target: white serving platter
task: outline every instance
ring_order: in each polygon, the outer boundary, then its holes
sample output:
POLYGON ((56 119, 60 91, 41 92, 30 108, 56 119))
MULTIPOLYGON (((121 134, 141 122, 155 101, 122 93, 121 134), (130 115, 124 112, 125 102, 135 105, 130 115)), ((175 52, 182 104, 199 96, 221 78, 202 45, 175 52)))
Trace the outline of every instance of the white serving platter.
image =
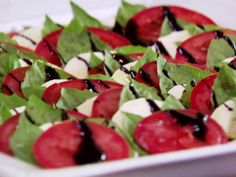
MULTIPOLYGON (((82 166, 50 170, 44 170, 19 160, 0 153, 0 177, 112 177, 199 177, 236 177, 236 142, 232 142, 227 144, 175 152, 161 154, 132 159, 92 164, 82 166)), ((0 0, 0 31, 9 31, 13 29, 19 29, 24 25, 40 26, 44 19, 46 13, 56 21, 62 23, 68 22, 71 17, 71 13, 68 0, 0 0)), ((230 28, 236 29, 235 17, 236 5, 236 0, 147 0, 132 0, 129 2, 142 3, 148 6, 152 6, 162 4, 172 4, 184 6, 201 12, 207 15, 216 21, 219 25, 230 28)), ((84 8, 90 13, 109 25, 113 25, 116 12, 120 2, 119 0, 77 0, 76 2, 84 8)))

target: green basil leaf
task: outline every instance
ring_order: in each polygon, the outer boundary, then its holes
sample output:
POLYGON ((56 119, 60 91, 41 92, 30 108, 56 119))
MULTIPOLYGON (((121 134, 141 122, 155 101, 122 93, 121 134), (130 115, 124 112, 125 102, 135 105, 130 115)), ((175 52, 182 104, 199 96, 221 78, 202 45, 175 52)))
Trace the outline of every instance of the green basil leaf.
POLYGON ((135 65, 131 67, 131 71, 132 70, 136 72, 138 72, 141 67, 145 64, 152 61, 156 61, 157 59, 157 53, 150 48, 148 48, 145 52, 144 54, 138 61, 135 65))
POLYGON ((81 53, 91 52, 91 46, 88 32, 84 29, 83 25, 77 21, 78 20, 73 19, 70 24, 66 27, 64 29, 62 32, 62 33, 59 38, 57 46, 58 50, 62 57, 65 63, 75 56, 76 56, 81 53))
POLYGON ((90 32, 89 33, 91 41, 94 46, 97 52, 98 51, 104 51, 106 49, 111 49, 111 47, 100 39, 100 38, 90 32))
POLYGON ((112 75, 116 70, 120 68, 121 64, 120 66, 119 62, 114 59, 110 53, 106 50, 105 53, 104 63, 105 67, 105 71, 108 76, 112 76, 112 75))
POLYGON ((53 108, 52 106, 46 103, 39 98, 33 95, 29 97, 29 100, 26 107, 26 112, 33 122, 37 125, 46 124, 44 123, 60 121, 62 116, 62 111, 58 109, 53 108))
POLYGON ((74 17, 78 22, 84 26, 102 27, 100 26, 102 26, 101 22, 98 21, 98 20, 91 16, 80 7, 71 1, 71 6, 73 13, 74 17))
POLYGON ((38 137, 39 137, 42 132, 42 130, 38 127, 30 122, 27 118, 25 114, 24 113, 20 115, 20 120, 19 124, 10 139, 10 147, 13 152, 15 156, 27 162, 31 163, 36 164, 36 162, 33 155, 33 147, 32 149, 33 144, 38 137))
POLYGON ((12 71, 12 70, 17 68, 20 67, 20 62, 19 64, 18 57, 16 55, 7 53, 2 53, 4 54, 0 54, 0 76, 2 77, 6 75, 8 73, 12 71))
POLYGON ((60 29, 60 25, 59 27, 57 23, 56 25, 56 23, 51 20, 53 19, 50 19, 46 14, 45 19, 41 33, 42 33, 42 37, 43 37, 52 32, 58 29, 60 29))
POLYGON ((171 95, 169 95, 165 100, 162 105, 161 109, 164 110, 172 110, 185 109, 185 108, 181 102, 173 96, 171 95))
POLYGON ((93 75, 89 75, 87 79, 95 79, 99 80, 108 81, 115 82, 112 78, 106 75, 102 74, 91 74, 93 75))
POLYGON ((57 107, 62 109, 66 109, 66 110, 75 108, 87 100, 88 99, 96 96, 99 94, 90 91, 88 90, 81 90, 70 88, 62 88, 61 93, 61 97, 57 103, 56 105, 57 107))
POLYGON ((91 52, 89 64, 90 68, 94 68, 101 64, 103 62, 102 59, 101 59, 98 57, 92 52, 91 52))
POLYGON ((218 105, 222 104, 226 101, 236 96, 236 70, 232 69, 232 68, 225 64, 220 68, 220 70, 217 76, 217 77, 214 82, 213 87, 214 93, 215 91, 216 98, 218 105))
POLYGON ((122 0, 120 8, 119 7, 118 12, 116 18, 116 22, 123 28, 125 28, 126 25, 132 16, 138 12, 144 9, 145 7, 145 6, 137 4, 136 5, 128 3, 127 1, 123 0, 122 0))
POLYGON ((20 97, 15 94, 9 96, 5 94, 1 93, 0 94, 0 103, 4 103, 5 104, 11 109, 18 107, 25 106, 27 102, 26 100, 20 97))
POLYGON ((144 53, 147 49, 147 48, 142 46, 138 46, 128 45, 129 46, 125 46, 117 48, 116 47, 116 52, 123 55, 133 54, 140 53, 144 53))
POLYGON ((17 44, 17 42, 9 37, 8 35, 2 32, 0 32, 0 42, 3 42, 13 44, 17 44))
POLYGON ((6 121, 6 120, 12 116, 11 111, 10 113, 10 109, 4 102, 0 102, 0 125, 6 121))

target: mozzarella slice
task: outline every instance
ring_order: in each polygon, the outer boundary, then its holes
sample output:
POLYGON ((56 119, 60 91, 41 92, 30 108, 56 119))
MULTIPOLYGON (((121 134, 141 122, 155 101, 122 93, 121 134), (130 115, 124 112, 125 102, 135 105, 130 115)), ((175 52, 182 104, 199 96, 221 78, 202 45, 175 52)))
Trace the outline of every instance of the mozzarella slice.
MULTIPOLYGON (((70 74, 80 79, 84 79, 88 77, 88 66, 90 61, 91 55, 91 53, 83 53, 85 54, 81 54, 75 57, 70 60, 69 61, 64 68, 65 71, 70 74)), ((104 60, 104 56, 103 53, 99 52, 94 52, 95 55, 102 60, 104 60)))
POLYGON ((217 123, 221 125, 225 132, 229 134, 229 136, 234 134, 234 138, 236 138, 236 120, 235 105, 234 101, 230 100, 228 101, 227 101, 223 104, 216 108, 214 112, 212 113, 211 118, 213 118, 217 123))
POLYGON ((185 90, 185 87, 184 86, 179 84, 180 85, 176 85, 169 90, 168 93, 169 94, 173 96, 177 99, 181 99, 185 90))
POLYGON ((17 107, 13 109, 10 110, 10 112, 12 115, 13 116, 19 113, 21 113, 25 111, 25 106, 20 106, 22 107, 17 107))
POLYGON ((173 32, 170 34, 159 38, 158 41, 160 41, 166 49, 172 58, 175 58, 177 47, 178 47, 176 43, 182 42, 186 40, 191 37, 191 36, 187 30, 185 30, 181 31, 173 32))
POLYGON ((138 61, 134 61, 122 66, 122 67, 115 71, 113 75, 112 76, 113 79, 117 82, 123 85, 127 85, 131 82, 130 81, 128 77, 130 76, 129 72, 131 67, 135 65, 137 62, 138 61))
POLYGON ((56 83, 61 83, 69 80, 63 79, 54 79, 52 80, 51 80, 47 82, 46 82, 40 86, 43 86, 47 88, 52 85, 56 83))
POLYGON ((85 115, 90 116, 91 116, 93 104, 97 97, 97 96, 94 97, 87 100, 76 108, 79 112, 85 115))
MULTIPOLYGON (((132 100, 125 103, 121 106, 117 112, 113 115, 112 120, 114 122, 122 129, 124 129, 124 124, 123 126, 124 119, 124 115, 123 117, 122 112, 126 112, 138 115, 142 117, 146 117, 152 114, 150 105, 149 104, 145 98, 141 98, 133 100, 132 100)), ((162 107, 163 102, 158 100, 153 100, 155 104, 159 107, 162 107)))
POLYGON ((41 28, 37 28, 33 27, 31 28, 27 28, 29 29, 24 30, 17 35, 13 36, 12 40, 16 40, 17 43, 21 46, 32 49, 33 50, 35 49, 37 44, 38 44, 41 39, 41 28))
POLYGON ((54 123, 50 122, 43 124, 40 126, 38 127, 43 131, 45 131, 52 127, 54 125, 61 123, 61 121, 56 121, 58 122, 52 122, 54 123))

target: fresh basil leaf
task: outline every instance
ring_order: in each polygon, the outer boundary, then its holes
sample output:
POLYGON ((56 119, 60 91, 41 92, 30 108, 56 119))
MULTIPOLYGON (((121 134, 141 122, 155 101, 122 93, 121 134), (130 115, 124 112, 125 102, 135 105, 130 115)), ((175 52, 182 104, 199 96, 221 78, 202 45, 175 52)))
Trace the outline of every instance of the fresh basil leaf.
POLYGON ((61 93, 61 97, 58 102, 57 101, 56 107, 63 109, 67 109, 66 110, 75 108, 87 100, 88 99, 96 96, 99 94, 90 91, 88 90, 82 90, 70 88, 62 88, 61 93))
POLYGON ((18 57, 16 55, 7 53, 2 53, 4 54, 0 54, 0 76, 2 77, 6 75, 8 73, 12 71, 12 70, 17 68, 20 67, 20 62, 19 64, 18 57))
POLYGON ((142 119, 142 117, 131 113, 126 112, 122 112, 122 114, 124 117, 123 125, 124 129, 122 129, 123 131, 124 137, 126 138, 129 143, 131 147, 134 152, 134 153, 138 153, 138 155, 146 155, 147 153, 135 142, 134 135, 134 131, 137 125, 142 119))
POLYGON ((73 19, 68 26, 63 29, 62 33, 59 38, 57 46, 58 50, 62 57, 65 63, 66 62, 67 62, 72 58, 78 55, 78 54, 83 53, 90 52, 91 50, 91 46, 88 32, 84 29, 83 25, 77 21, 78 20, 73 19))
POLYGON ((123 55, 133 54, 140 53, 144 53, 147 49, 147 48, 142 46, 138 46, 128 45, 129 46, 125 46, 117 48, 116 47, 116 52, 123 55))
POLYGON ((148 48, 145 52, 143 56, 139 59, 137 63, 133 66, 131 68, 132 71, 138 72, 141 67, 145 64, 152 61, 156 61, 157 59, 157 53, 150 48, 148 48))
POLYGON ((118 12, 116 18, 116 22, 123 28, 125 28, 126 25, 132 16, 138 12, 144 9, 145 7, 145 6, 137 4, 136 5, 128 3, 127 1, 123 0, 122 0, 120 8, 119 7, 118 12))
POLYGON ((205 31, 212 31, 217 30, 221 30, 221 27, 214 25, 205 25, 203 26, 205 31))
POLYGON ((27 102, 26 100, 20 97, 15 94, 9 96, 5 94, 1 93, 0 94, 0 103, 4 103, 6 105, 11 109, 18 107, 25 106, 27 102))
MULTIPOLYGON (((220 67, 222 65, 222 61, 227 58, 232 57, 236 54, 235 53, 233 49, 231 47, 227 42, 225 39, 221 38, 222 39, 215 39, 211 40, 211 42, 208 49, 207 57, 207 61, 206 63, 208 68, 220 67)), ((234 37, 230 37, 230 38, 236 45, 236 38, 234 37)))
POLYGON ((106 75, 102 74, 91 74, 93 75, 89 75, 87 79, 95 79, 99 80, 108 81, 115 82, 112 78, 106 75))
POLYGON ((111 47, 100 39, 100 38, 93 34, 89 32, 90 37, 91 41, 94 46, 92 47, 94 47, 96 51, 104 51, 106 49, 111 49, 111 47))
POLYGON ((101 59, 98 57, 92 52, 91 51, 89 64, 90 68, 94 68, 101 64, 103 62, 102 59, 101 59))
POLYGON ((217 77, 214 82, 213 87, 214 93, 215 91, 216 98, 218 105, 222 104, 226 101, 236 96, 236 70, 232 68, 225 64, 220 68, 220 70, 217 76, 217 77))
POLYGON ((0 125, 6 121, 6 120, 12 116, 11 111, 10 113, 10 109, 4 102, 0 102, 0 125))
POLYGON ((185 87, 185 91, 181 100, 182 100, 185 106, 189 106, 189 97, 191 92, 193 88, 191 83, 197 83, 201 80, 211 74, 208 70, 202 70, 186 64, 176 64, 169 62, 167 62, 164 58, 160 57, 158 59, 158 73, 160 88, 163 96, 167 97, 168 95, 168 91, 177 84, 186 86, 185 87))
POLYGON ((11 44, 17 44, 17 42, 9 37, 8 35, 2 32, 0 32, 0 42, 3 42, 11 44))
POLYGON ((36 95, 40 97, 41 97, 42 94, 45 88, 40 86, 45 82, 46 78, 45 69, 45 64, 42 62, 37 61, 32 65, 31 69, 29 69, 26 73, 24 80, 21 84, 21 88, 24 95, 24 96, 28 98, 31 95, 36 95))
POLYGON ((26 107, 26 112, 33 122, 37 125, 46 124, 44 123, 60 121, 62 116, 62 111, 58 109, 53 108, 52 106, 46 103, 39 98, 33 95, 29 97, 29 100, 26 107))
POLYGON ((205 30, 196 25, 190 24, 188 25, 187 25, 184 27, 189 33, 190 34, 193 36, 201 33, 205 32, 205 30))
POLYGON ((98 20, 91 16, 80 7, 71 1, 71 6, 73 13, 74 17, 78 22, 84 26, 102 27, 101 21, 100 23, 98 20))
POLYGON ((32 149, 33 144, 38 137, 39 137, 42 132, 42 130, 38 127, 30 122, 27 118, 27 117, 23 112, 20 117, 20 120, 18 125, 15 131, 11 137, 10 140, 10 147, 13 152, 15 156, 27 162, 31 163, 36 164, 36 162, 33 155, 32 149))
POLYGON ((52 32, 58 29, 60 29, 60 28, 56 23, 51 20, 53 19, 50 19, 46 14, 45 19, 41 33, 42 33, 42 37, 43 37, 52 32))
POLYGON ((114 59, 110 53, 106 50, 105 53, 104 63, 105 67, 105 71, 108 76, 112 76, 112 75, 116 70, 120 68, 121 64, 120 66, 119 62, 114 59))
POLYGON ((185 108, 181 102, 173 96, 171 95, 169 95, 165 100, 162 105, 161 110, 174 110, 181 109, 185 109, 185 108))

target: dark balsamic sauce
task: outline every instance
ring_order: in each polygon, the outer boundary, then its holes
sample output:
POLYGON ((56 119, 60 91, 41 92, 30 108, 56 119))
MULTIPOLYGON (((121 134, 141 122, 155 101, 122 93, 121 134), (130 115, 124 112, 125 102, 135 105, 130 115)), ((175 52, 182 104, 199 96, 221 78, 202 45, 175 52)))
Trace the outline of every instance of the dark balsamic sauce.
POLYGON ((215 91, 211 88, 211 92, 212 104, 212 108, 217 108, 218 107, 217 98, 216 100, 216 95, 215 91))
POLYGON ((85 79, 84 82, 85 85, 88 91, 89 89, 90 91, 98 93, 98 92, 95 87, 93 83, 89 80, 85 79))
POLYGON ((128 56, 120 54, 112 54, 113 59, 115 60, 122 66, 131 62, 130 58, 128 56))
POLYGON ((126 68, 122 66, 119 68, 119 69, 125 73, 128 74, 130 74, 130 71, 126 68))
POLYGON ((160 41, 156 41, 154 45, 157 52, 159 52, 164 55, 169 56, 170 56, 168 52, 164 46, 160 41))
POLYGON ((61 117, 61 119, 62 121, 69 120, 69 116, 67 112, 64 110, 62 110, 61 117))
POLYGON ((105 64, 104 65, 105 69, 109 75, 109 76, 113 76, 111 75, 113 74, 110 68, 105 64))
POLYGON ((150 111, 153 113, 160 110, 160 109, 156 103, 152 100, 150 99, 146 99, 146 100, 150 107, 150 111))
POLYGON ((153 85, 153 82, 151 78, 151 75, 146 72, 142 69, 140 69, 139 72, 140 75, 143 80, 150 85, 153 85))
POLYGON ((76 56, 77 59, 81 61, 89 68, 89 64, 86 60, 79 56, 76 56))
POLYGON ((231 61, 228 65, 230 67, 235 70, 236 70, 236 57, 235 59, 231 61))
POLYGON ((195 87, 196 83, 195 84, 194 80, 190 80, 192 81, 190 83, 192 87, 195 87))
POLYGON ((76 124, 80 131, 80 136, 82 139, 78 152, 74 155, 74 159, 77 164, 84 164, 93 163, 105 160, 106 158, 106 156, 99 146, 96 143, 93 138, 93 136, 92 132, 87 124, 83 121, 77 121, 76 124))
POLYGON ((168 74, 168 71, 163 69, 162 71, 164 75, 172 81, 174 85, 178 85, 177 84, 173 79, 172 80, 168 74))
POLYGON ((233 108, 228 105, 225 103, 224 102, 224 106, 229 110, 227 111, 233 111, 233 108))
POLYGON ((89 40, 90 42, 92 51, 99 51, 99 50, 96 46, 92 39, 92 33, 88 31, 89 40))
POLYGON ((22 60, 28 65, 32 65, 32 63, 29 59, 23 58, 22 60))
POLYGON ((177 111, 171 110, 166 112, 171 115, 171 116, 177 120, 177 124, 181 125, 182 126, 191 125, 193 129, 193 133, 194 137, 200 140, 204 141, 206 136, 207 128, 205 124, 208 119, 208 116, 200 112, 195 115, 195 117, 190 116, 177 111))
POLYGON ((114 32, 119 33, 117 34, 122 34, 123 36, 123 29, 120 24, 116 21, 114 26, 112 30, 114 32))
POLYGON ((193 54, 191 54, 185 49, 181 47, 178 47, 177 50, 182 56, 186 57, 189 63, 197 64, 197 60, 191 55, 193 54))
POLYGON ((17 36, 20 36, 29 41, 31 44, 36 45, 37 43, 33 40, 27 36, 26 36, 22 34, 19 34, 18 32, 17 36))
POLYGON ((45 82, 55 79, 61 79, 59 74, 57 73, 55 69, 48 66, 45 67, 45 71, 46 77, 45 82))
POLYGON ((136 99, 140 97, 139 95, 136 91, 134 87, 130 85, 129 88, 132 93, 135 97, 136 99))
POLYGON ((23 112, 25 113, 25 116, 30 123, 36 125, 37 125, 37 124, 28 113, 27 111, 23 112))
POLYGON ((164 6, 163 9, 163 16, 167 18, 168 19, 168 23, 171 29, 175 31, 180 31, 184 29, 178 24, 174 14, 173 14, 167 6, 164 6))
POLYGON ((135 79, 137 74, 134 70, 130 70, 130 75, 132 79, 135 79))
POLYGON ((98 80, 98 83, 103 87, 109 89, 110 87, 110 86, 106 84, 106 83, 101 80, 98 80))

